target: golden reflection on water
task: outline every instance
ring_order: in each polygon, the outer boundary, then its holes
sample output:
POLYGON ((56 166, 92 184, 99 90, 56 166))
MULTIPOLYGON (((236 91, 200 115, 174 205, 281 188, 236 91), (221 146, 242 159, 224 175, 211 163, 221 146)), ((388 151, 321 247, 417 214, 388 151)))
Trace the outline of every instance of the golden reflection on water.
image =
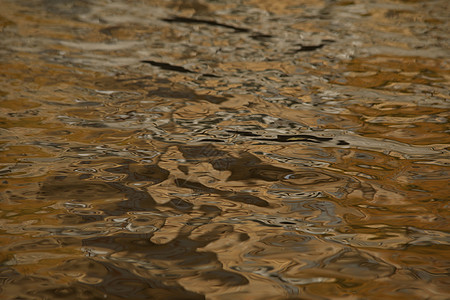
POLYGON ((2 0, 0 16, 0 295, 2 299, 301 299, 448 299, 450 242, 448 206, 449 194, 449 55, 448 30, 450 17, 447 1, 246 1, 120 1, 72 2, 49 0, 17 1, 2 0))

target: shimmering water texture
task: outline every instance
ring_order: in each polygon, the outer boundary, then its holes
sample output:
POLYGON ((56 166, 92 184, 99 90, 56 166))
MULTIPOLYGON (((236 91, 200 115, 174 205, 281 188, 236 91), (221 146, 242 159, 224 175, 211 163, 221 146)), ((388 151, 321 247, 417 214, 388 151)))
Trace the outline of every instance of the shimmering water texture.
POLYGON ((251 0, 247 1, 103 0, 0 0, 0 299, 370 299, 450 299, 449 157, 450 2, 446 0, 407 1, 337 0, 251 0))

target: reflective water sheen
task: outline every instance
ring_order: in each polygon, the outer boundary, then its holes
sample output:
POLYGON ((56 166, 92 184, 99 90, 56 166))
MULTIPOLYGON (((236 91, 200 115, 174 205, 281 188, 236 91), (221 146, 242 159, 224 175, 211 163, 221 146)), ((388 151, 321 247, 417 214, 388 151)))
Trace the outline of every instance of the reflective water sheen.
POLYGON ((0 175, 0 299, 448 299, 450 295, 449 157, 450 7, 448 0, 335 0, 229 0, 225 1, 87 0, 0 0, 0 175))

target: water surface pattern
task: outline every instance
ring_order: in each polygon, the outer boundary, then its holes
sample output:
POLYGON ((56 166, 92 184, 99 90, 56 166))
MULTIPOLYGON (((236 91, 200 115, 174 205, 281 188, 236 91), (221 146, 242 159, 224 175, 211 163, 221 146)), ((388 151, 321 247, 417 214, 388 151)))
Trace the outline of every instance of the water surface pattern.
POLYGON ((0 299, 446 299, 450 298, 449 153, 450 6, 448 0, 353 0, 248 0, 206 1, 107 0, 0 0, 0 299))

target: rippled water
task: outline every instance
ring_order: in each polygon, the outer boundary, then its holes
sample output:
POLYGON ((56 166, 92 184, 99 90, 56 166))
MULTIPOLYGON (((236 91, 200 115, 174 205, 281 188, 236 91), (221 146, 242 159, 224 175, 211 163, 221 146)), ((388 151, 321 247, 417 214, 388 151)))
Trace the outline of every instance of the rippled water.
POLYGON ((127 1, 0 0, 0 124, 1 151, 0 162, 0 299, 438 299, 450 298, 449 151, 450 6, 448 0, 424 1, 319 0, 127 1))

